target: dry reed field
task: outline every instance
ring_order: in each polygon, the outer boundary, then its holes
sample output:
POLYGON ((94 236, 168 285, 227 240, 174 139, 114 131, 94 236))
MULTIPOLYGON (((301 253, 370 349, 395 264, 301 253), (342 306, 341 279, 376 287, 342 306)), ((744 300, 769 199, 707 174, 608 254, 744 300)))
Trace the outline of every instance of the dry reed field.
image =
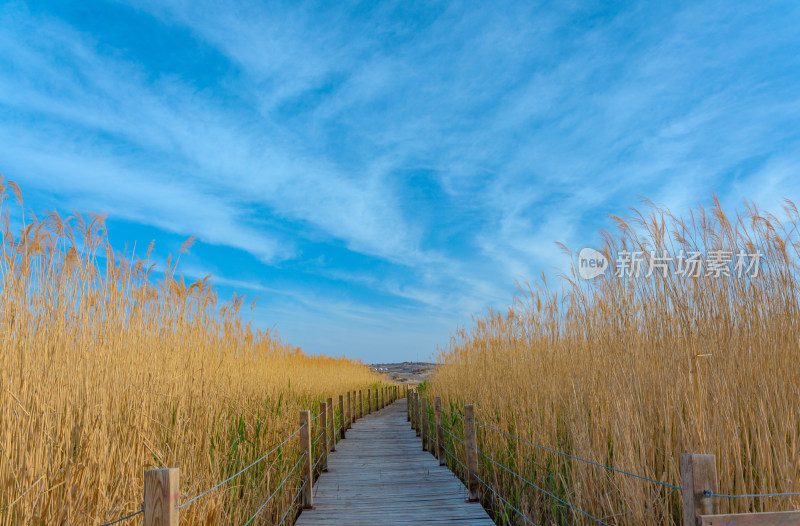
MULTIPOLYGON (((798 209, 787 200, 784 220, 748 204, 740 214, 726 215, 718 201, 711 209, 698 208, 682 218, 652 204, 629 219, 616 218, 618 233, 603 233, 603 251, 613 267, 590 284, 580 279, 574 265, 557 288, 544 281, 526 289, 506 312, 491 312, 454 336, 437 375, 423 388, 429 396, 442 396, 444 408, 462 413, 464 403, 475 403, 475 420, 530 442, 680 487, 680 453, 716 454, 719 494, 743 494, 800 491, 800 361, 798 357, 798 248, 798 209), (667 271, 620 278, 612 271, 621 251, 677 255, 681 251, 708 254, 712 251, 762 253, 759 275, 677 276, 675 260, 667 271)), ((680 491, 571 459, 478 425, 478 449, 547 491, 610 524, 647 525, 682 524, 680 491)), ((502 470, 481 454, 478 458, 481 476, 537 524, 591 524, 595 522, 502 470)), ((800 509, 800 497, 721 499, 722 512, 800 509)), ((488 497, 500 523, 524 524, 517 514, 497 500, 488 497)), ((461 424, 456 416, 445 415, 450 430, 457 435, 461 424)), ((458 441, 447 441, 463 457, 458 441)))
MULTIPOLYGON (((0 324, 3 341, 0 357, 0 524, 101 524, 141 509, 144 469, 156 467, 180 467, 181 502, 198 494, 241 469, 278 444, 298 428, 298 410, 318 408, 321 399, 351 390, 377 386, 381 379, 359 363, 343 359, 310 356, 241 320, 242 297, 219 303, 208 278, 189 284, 176 272, 177 259, 156 276, 149 249, 146 256, 120 255, 109 246, 102 216, 90 214, 64 219, 51 212, 42 221, 20 207, 23 198, 16 184, 0 180, 0 214, 3 218, 0 303, 0 324), (19 234, 12 232, 13 224, 22 224, 19 234)), ((297 440, 292 440, 272 456, 225 485, 180 511, 182 524, 243 524, 271 493, 299 456, 297 440)), ((258 516, 254 524, 273 524, 283 515, 299 484, 293 479, 258 516)), ((128 523, 142 524, 140 515, 128 523)))

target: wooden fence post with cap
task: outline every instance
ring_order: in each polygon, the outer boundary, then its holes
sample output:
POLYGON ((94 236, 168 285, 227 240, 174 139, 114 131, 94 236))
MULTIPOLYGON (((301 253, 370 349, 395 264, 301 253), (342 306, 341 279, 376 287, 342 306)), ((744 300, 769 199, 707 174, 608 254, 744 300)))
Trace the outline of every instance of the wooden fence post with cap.
POLYGON ((300 474, 304 484, 302 492, 301 503, 303 509, 311 509, 313 506, 313 483, 312 462, 311 439, 311 429, 310 412, 306 410, 300 410, 300 442, 301 450, 304 454, 304 458, 301 461, 301 469, 300 474))
POLYGON ((427 397, 423 396, 420 403, 420 412, 421 416, 420 420, 421 428, 421 436, 422 450, 424 451, 428 450, 427 440, 426 438, 428 434, 427 409, 427 397))
POLYGON ((332 398, 328 397, 326 405, 327 405, 327 414, 329 429, 329 434, 328 434, 330 445, 330 451, 332 452, 336 450, 335 422, 335 412, 332 398))
POLYGON ((477 447, 476 432, 474 414, 474 408, 472 404, 464 405, 464 425, 465 447, 468 475, 468 485, 469 495, 468 500, 471 502, 476 502, 480 500, 479 482, 477 478, 478 463, 477 462, 477 447))
POLYGON ((144 526, 179 526, 179 511, 177 507, 179 496, 179 468, 174 468, 146 469, 144 476, 144 526))
POLYGON ((320 429, 322 446, 320 453, 324 458, 320 461, 320 467, 321 471, 326 472, 329 452, 329 442, 327 436, 328 425, 327 424, 327 406, 326 402, 320 402, 320 421, 319 425, 320 429))
POLYGON ((363 393, 363 391, 359 390, 358 393, 359 407, 358 416, 359 418, 363 418, 364 414, 363 393))
POLYGON ((339 408, 341 428, 340 429, 340 440, 345 439, 346 431, 345 415, 344 408, 345 410, 344 401, 344 395, 339 395, 339 408))
POLYGON ((446 461, 443 449, 444 447, 444 432, 442 416, 441 397, 435 397, 434 402, 436 429, 436 440, 435 455, 439 460, 439 465, 445 465, 446 461))
POLYGON ((706 492, 717 493, 717 478, 715 462, 715 456, 706 454, 681 454, 681 461, 682 491, 683 497, 683 510, 684 526, 697 526, 699 515, 713 515, 718 513, 718 505, 717 498, 706 495, 706 492))
POLYGON ((367 389, 367 412, 369 415, 372 411, 371 393, 371 389, 367 389))

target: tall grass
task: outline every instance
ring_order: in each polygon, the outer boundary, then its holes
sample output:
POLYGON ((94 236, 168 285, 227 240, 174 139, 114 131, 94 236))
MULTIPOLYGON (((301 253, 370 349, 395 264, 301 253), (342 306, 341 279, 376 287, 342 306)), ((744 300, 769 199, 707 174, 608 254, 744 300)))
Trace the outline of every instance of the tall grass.
MULTIPOLYGON (((0 524, 99 524, 140 509, 144 469, 155 467, 181 468, 181 501, 200 493, 261 456, 297 428, 299 409, 318 409, 318 401, 327 396, 377 385, 378 377, 355 361, 310 356, 241 320, 242 297, 219 303, 208 278, 188 284, 176 272, 177 260, 169 261, 163 274, 156 276, 149 249, 144 257, 118 255, 108 243, 102 215, 90 214, 63 219, 53 211, 42 220, 16 207, 10 193, 22 204, 19 187, 0 178, 0 215, 3 219, 0 293, 0 524), (22 224, 19 235, 9 225, 22 224)), ((266 499, 298 456, 296 439, 267 460, 182 511, 182 523, 242 524, 266 499)), ((257 523, 272 523, 283 514, 298 484, 293 480, 260 515, 257 523)))
MULTIPOLYGON (((545 281, 525 288, 506 312, 490 312, 469 330, 459 330, 441 357, 443 364, 427 391, 443 397, 445 407, 460 411, 464 403, 476 403, 476 419, 501 430, 551 448, 660 481, 680 485, 680 455, 687 452, 716 454, 720 493, 800 492, 800 387, 798 277, 798 212, 793 203, 786 201, 784 221, 749 204, 739 214, 727 216, 718 201, 709 209, 698 208, 682 218, 653 205, 627 219, 617 218, 618 232, 604 232, 602 251, 615 268, 591 283, 580 280, 575 262, 554 290, 545 281), (729 267, 732 275, 679 276, 675 259, 663 275, 658 269, 648 276, 646 263, 638 276, 618 277, 614 271, 621 251, 641 251, 643 255, 722 251, 736 254, 741 250, 748 254, 762 253, 759 275, 735 272, 735 256, 729 267)), ((520 442, 479 426, 479 449, 555 495, 611 524, 680 524, 681 492, 580 462, 520 442)), ((537 524, 592 524, 591 520, 524 483, 479 455, 481 476, 537 524)), ((722 512, 800 509, 800 498, 721 499, 722 512)), ((510 508, 494 498, 493 505, 498 517, 510 523, 523 523, 510 508)))

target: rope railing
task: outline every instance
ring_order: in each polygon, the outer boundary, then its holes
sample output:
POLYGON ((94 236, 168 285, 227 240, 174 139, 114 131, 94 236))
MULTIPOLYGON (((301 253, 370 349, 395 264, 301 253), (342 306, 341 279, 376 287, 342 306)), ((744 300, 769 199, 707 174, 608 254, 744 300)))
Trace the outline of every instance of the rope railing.
POLYGON ((279 521, 279 526, 283 525, 283 524, 293 507, 307 483, 307 481, 303 481, 303 484, 301 485, 291 503, 282 517, 280 523, 279 521))
POLYGON ((251 517, 245 524, 245 526, 248 526, 264 508, 274 497, 283 486, 289 478, 300 465, 300 463, 305 459, 306 453, 304 452, 300 457, 293 467, 279 484, 273 492, 251 517))
POLYGON ((443 407, 442 406, 441 411, 442 411, 455 416, 462 418, 464 418, 464 415, 453 411, 448 410, 443 407))
POLYGON ((583 510, 560 498, 544 489, 500 463, 480 450, 476 448, 476 451, 486 459, 517 478, 561 503, 591 519, 600 524, 607 526, 609 526, 607 523, 583 510))
POLYGON ((538 526, 530 519, 516 507, 509 502, 493 488, 480 478, 481 477, 476 476, 476 479, 494 494, 494 495, 511 508, 521 517, 528 523, 534 526, 538 526))
POLYGON ((551 448, 547 447, 508 433, 486 424, 475 419, 475 423, 485 428, 499 433, 516 440, 565 457, 592 465, 621 474, 633 477, 680 491, 681 487, 622 470, 610 466, 585 459, 551 448))
POLYGON ((143 506, 142 506, 139 511, 133 513, 110 522, 102 524, 101 526, 111 526, 118 523, 128 520, 144 512, 144 510, 143 506))
POLYGON ((480 500, 479 484, 485 486, 492 495, 530 524, 535 523, 496 489, 478 476, 477 454, 487 461, 484 465, 487 472, 496 474, 498 469, 506 472, 518 480, 597 524, 608 526, 607 520, 592 514, 571 503, 523 476, 479 449, 475 429, 476 425, 509 438, 575 461, 598 467, 608 471, 681 492, 683 496, 683 517, 691 524, 712 524, 723 523, 730 517, 742 523, 763 525, 772 524, 777 520, 800 524, 800 510, 795 511, 754 513, 751 509, 746 513, 719 515, 719 504, 715 499, 748 499, 798 497, 800 492, 735 494, 717 493, 716 488, 716 470, 713 455, 684 454, 681 458, 682 482, 680 486, 579 457, 512 434, 474 419, 474 405, 464 405, 464 414, 442 407, 440 398, 436 397, 433 409, 435 422, 431 420, 430 413, 432 409, 431 400, 413 391, 407 399, 408 407, 408 419, 421 437, 424 450, 430 451, 440 459, 440 463, 463 469, 465 483, 468 487, 471 501, 480 500), (465 448, 464 455, 466 463, 462 462, 446 445, 461 443, 465 448), (463 421, 462 437, 454 433, 456 427, 460 428, 463 421), (456 420, 443 418, 445 414, 453 416, 456 420), (698 495, 697 488, 705 488, 698 495))
POLYGON ((777 497, 800 496, 800 492, 780 493, 751 494, 739 494, 735 495, 723 494, 719 494, 709 490, 704 490, 703 495, 708 498, 716 497, 717 498, 735 499, 748 498, 768 498, 777 497))
MULTIPOLYGON (((179 505, 175 505, 171 495, 179 495, 179 468, 162 468, 145 470, 144 485, 144 501, 139 510, 101 525, 112 526, 144 514, 146 526, 150 515, 166 517, 165 525, 176 526, 178 517, 177 511, 187 507, 236 478, 266 459, 300 434, 301 457, 275 490, 250 519, 248 525, 262 511, 298 468, 302 466, 302 477, 304 481, 280 522, 285 520, 298 498, 302 495, 302 504, 304 509, 311 506, 311 480, 316 472, 327 470, 324 461, 340 439, 344 439, 343 428, 347 429, 355 420, 365 415, 364 406, 363 391, 348 391, 346 395, 340 395, 338 409, 331 398, 319 402, 321 410, 314 417, 309 417, 309 411, 300 411, 301 425, 294 432, 265 454, 224 480, 179 505), (330 410, 330 418, 323 419, 319 432, 312 435, 311 423, 317 421, 330 410), (347 397, 348 402, 346 408, 342 404, 343 396, 347 397), (302 465, 302 459, 311 457, 307 465, 302 465), (329 436, 330 429, 334 430, 333 436, 329 436), (309 431, 302 432, 308 425, 309 431), (321 444, 323 436, 327 439, 321 444)), ((378 411, 387 405, 387 401, 392 398, 390 388, 384 387, 380 400, 384 403, 379 403, 378 390, 375 391, 375 406, 378 411)), ((367 400, 372 405, 372 397, 367 400)))
POLYGON ((277 446, 252 463, 230 477, 186 502, 178 506, 177 509, 181 509, 191 504, 211 492, 217 489, 240 475, 262 461, 281 447, 299 433, 304 426, 300 426, 299 428, 277 446))

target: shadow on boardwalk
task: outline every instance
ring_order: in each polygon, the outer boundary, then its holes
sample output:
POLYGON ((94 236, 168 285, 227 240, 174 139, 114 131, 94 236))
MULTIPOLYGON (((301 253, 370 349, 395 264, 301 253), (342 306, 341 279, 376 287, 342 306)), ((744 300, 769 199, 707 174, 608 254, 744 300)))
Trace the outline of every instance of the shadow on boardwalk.
POLYGON ((440 466, 434 456, 421 450, 420 442, 406 420, 406 400, 401 398, 380 412, 371 414, 357 421, 347 433, 347 438, 337 444, 337 451, 331 454, 328 464, 328 471, 320 476, 314 487, 314 509, 302 511, 296 523, 300 526, 331 525, 452 524, 489 526, 494 524, 480 504, 466 502, 467 490, 446 466, 440 466))

